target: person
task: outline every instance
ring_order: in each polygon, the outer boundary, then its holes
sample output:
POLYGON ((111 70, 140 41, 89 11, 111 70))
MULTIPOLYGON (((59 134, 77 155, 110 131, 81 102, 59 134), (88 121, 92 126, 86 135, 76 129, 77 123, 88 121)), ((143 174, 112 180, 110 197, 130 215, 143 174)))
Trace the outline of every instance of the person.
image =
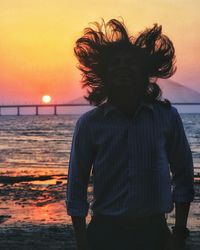
POLYGON ((176 72, 176 63, 175 50, 172 42, 166 35, 162 34, 162 25, 154 24, 153 28, 147 28, 136 36, 129 36, 128 32, 123 20, 111 19, 106 24, 103 18, 102 23, 94 22, 95 28, 85 28, 84 35, 77 40, 74 52, 80 63, 77 67, 81 70, 83 87, 88 87, 87 92, 88 96, 83 97, 96 107, 82 114, 77 120, 73 135, 69 163, 66 204, 67 208, 67 214, 71 216, 78 250, 119 250, 164 250, 166 246, 180 250, 184 249, 185 240, 188 235, 187 221, 190 205, 194 198, 193 173, 193 162, 190 148, 179 113, 169 100, 162 98, 162 91, 156 82, 158 78, 169 78, 176 72), (173 210, 175 205, 175 226, 170 230, 167 224, 165 215, 173 210), (91 175, 93 183, 93 202, 89 204, 87 197, 88 182, 91 175), (90 205, 92 212, 91 221, 86 226, 86 219, 90 205))

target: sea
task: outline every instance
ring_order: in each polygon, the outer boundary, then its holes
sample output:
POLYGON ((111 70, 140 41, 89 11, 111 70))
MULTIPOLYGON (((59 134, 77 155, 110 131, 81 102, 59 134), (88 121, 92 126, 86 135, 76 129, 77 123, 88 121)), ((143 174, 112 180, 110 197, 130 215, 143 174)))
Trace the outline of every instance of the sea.
MULTIPOLYGON (((65 115, 42 115, 36 116, 32 115, 12 116, 0 116, 0 194, 1 198, 0 203, 0 226, 32 224, 54 224, 71 223, 70 219, 66 212, 65 195, 66 195, 67 175, 72 138, 74 127, 78 118, 82 114, 69 114, 65 115)), ((180 113, 186 134, 190 145, 193 157, 196 181, 199 181, 200 167, 200 113, 180 113)), ((194 215, 199 209, 199 199, 194 210, 194 215)), ((92 187, 89 187, 89 199, 92 199, 92 187)), ((192 220, 191 225, 198 225, 192 220)))
MULTIPOLYGON (((29 169, 47 168, 60 169, 67 169, 69 159, 72 136, 75 124, 80 114, 60 115, 56 116, 50 115, 32 116, 0 116, 0 148, 1 152, 0 157, 0 167, 3 172, 8 168, 14 171, 21 167, 29 169)), ((195 172, 200 172, 200 114, 190 113, 183 114, 182 112, 181 116, 187 137, 192 151, 195 169, 195 172)))

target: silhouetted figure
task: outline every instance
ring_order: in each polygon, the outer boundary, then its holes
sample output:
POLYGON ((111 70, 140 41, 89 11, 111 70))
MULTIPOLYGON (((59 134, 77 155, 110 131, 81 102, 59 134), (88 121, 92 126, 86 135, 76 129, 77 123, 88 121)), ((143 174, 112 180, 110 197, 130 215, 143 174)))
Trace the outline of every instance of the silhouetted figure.
POLYGON ((129 36, 124 23, 112 18, 107 24, 102 18, 102 24, 94 23, 96 29, 86 28, 83 36, 76 41, 75 53, 80 63, 78 67, 82 72, 82 79, 83 87, 89 87, 88 96, 84 96, 95 108, 81 115, 77 121, 73 135, 68 174, 67 195, 67 212, 72 218, 78 249, 107 250, 164 250, 171 238, 174 249, 183 250, 185 239, 188 233, 187 220, 190 204, 194 197, 193 176, 193 162, 190 148, 179 113, 176 108, 171 105, 170 101, 162 98, 162 93, 156 82, 157 78, 170 78, 176 70, 174 46, 170 39, 162 33, 162 26, 154 24, 153 28, 147 28, 136 36, 129 36), (91 170, 94 189, 94 200, 91 206, 92 218, 87 227, 85 218, 88 213, 89 205, 87 199, 87 192, 88 182, 91 170), (167 225, 165 214, 173 210, 175 203, 176 219, 172 234, 167 225), (171 190, 170 172, 172 173, 173 189, 171 190))

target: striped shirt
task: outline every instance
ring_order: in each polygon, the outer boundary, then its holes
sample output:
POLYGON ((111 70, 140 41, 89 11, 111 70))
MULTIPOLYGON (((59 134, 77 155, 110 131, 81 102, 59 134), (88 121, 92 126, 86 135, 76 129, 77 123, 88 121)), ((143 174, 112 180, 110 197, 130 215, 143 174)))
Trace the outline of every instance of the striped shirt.
POLYGON ((194 198, 194 171, 192 155, 188 141, 186 136, 181 118, 176 108, 172 106, 168 108, 159 102, 149 103, 141 101, 133 117, 129 118, 116 107, 107 102, 81 115, 76 122, 72 140, 68 172, 67 194, 66 198, 67 214, 71 216, 88 216, 89 205, 87 197, 87 192, 89 177, 92 172, 93 188, 93 201, 91 207, 93 214, 114 215, 126 215, 134 217, 154 215, 160 213, 167 213, 172 211, 174 207, 174 202, 191 202, 194 198))

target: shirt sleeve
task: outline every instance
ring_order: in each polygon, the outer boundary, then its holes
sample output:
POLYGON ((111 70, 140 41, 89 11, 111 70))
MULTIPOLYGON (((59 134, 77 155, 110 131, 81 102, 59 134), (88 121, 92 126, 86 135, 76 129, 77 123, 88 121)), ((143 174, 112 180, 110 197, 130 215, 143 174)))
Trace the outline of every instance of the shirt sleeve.
POLYGON ((172 174, 172 181, 173 185, 172 196, 173 202, 189 202, 193 201, 194 197, 194 168, 193 164, 192 153, 186 136, 181 118, 176 108, 173 106, 172 118, 173 116, 171 135, 169 139, 168 148, 168 155, 170 167, 172 174))
POLYGON ((69 163, 67 188, 66 199, 67 214, 71 216, 87 216, 89 207, 89 204, 87 200, 87 192, 88 184, 93 158, 93 149, 90 134, 88 127, 87 121, 83 115, 77 120, 73 134, 71 148, 69 163))

